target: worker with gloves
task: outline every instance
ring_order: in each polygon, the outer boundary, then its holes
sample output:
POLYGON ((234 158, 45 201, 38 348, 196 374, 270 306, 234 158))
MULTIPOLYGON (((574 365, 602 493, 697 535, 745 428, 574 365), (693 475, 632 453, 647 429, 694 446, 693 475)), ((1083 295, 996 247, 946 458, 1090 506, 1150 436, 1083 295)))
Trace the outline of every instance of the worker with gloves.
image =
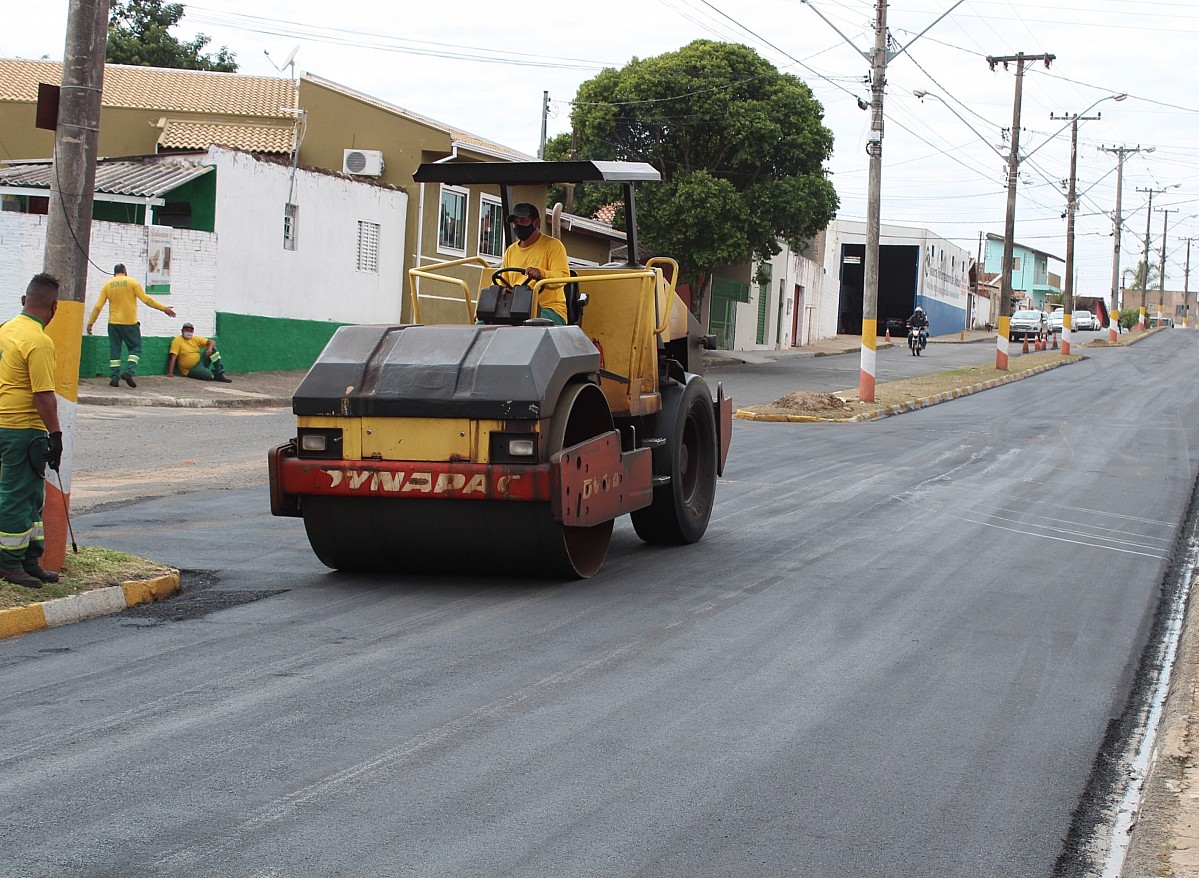
POLYGON ((59 574, 44 570, 39 563, 45 547, 42 515, 45 467, 58 471, 64 449, 55 388, 56 351, 53 341, 44 331, 57 309, 60 281, 45 273, 34 275, 22 299, 23 312, 0 326, 0 580, 30 588, 41 588, 44 582, 58 582, 59 574))

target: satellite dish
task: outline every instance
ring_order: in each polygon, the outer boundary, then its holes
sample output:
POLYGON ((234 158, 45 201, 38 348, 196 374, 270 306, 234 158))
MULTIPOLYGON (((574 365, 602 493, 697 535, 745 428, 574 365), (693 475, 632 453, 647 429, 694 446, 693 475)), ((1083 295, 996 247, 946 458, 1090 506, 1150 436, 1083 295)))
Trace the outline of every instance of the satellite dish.
POLYGON ((281 64, 275 64, 268 51, 264 49, 263 53, 278 72, 282 72, 286 68, 291 67, 291 78, 294 78, 295 71, 294 64, 294 60, 300 49, 300 44, 296 44, 288 54, 281 64))
POLYGON ((288 54, 282 63, 280 69, 284 68, 292 64, 300 48, 298 43, 288 54))

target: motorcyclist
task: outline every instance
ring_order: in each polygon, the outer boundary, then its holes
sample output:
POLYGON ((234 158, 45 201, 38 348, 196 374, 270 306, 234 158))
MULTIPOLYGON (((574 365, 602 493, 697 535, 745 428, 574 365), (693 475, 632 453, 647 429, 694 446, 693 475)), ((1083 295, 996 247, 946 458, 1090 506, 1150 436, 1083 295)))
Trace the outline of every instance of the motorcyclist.
POLYGON ((923 329, 927 330, 929 323, 928 319, 921 307, 917 306, 914 312, 908 319, 908 324, 909 328, 919 329, 923 329))

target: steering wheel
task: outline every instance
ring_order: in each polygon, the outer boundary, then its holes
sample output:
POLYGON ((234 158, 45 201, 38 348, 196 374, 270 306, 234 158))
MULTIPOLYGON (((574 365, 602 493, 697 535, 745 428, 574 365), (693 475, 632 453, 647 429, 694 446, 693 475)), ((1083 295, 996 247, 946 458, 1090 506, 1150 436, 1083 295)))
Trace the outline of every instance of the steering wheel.
POLYGON ((500 284, 510 289, 513 287, 512 281, 502 275, 514 272, 525 274, 525 269, 517 267, 502 267, 494 271, 491 276, 491 280, 493 284, 500 284))

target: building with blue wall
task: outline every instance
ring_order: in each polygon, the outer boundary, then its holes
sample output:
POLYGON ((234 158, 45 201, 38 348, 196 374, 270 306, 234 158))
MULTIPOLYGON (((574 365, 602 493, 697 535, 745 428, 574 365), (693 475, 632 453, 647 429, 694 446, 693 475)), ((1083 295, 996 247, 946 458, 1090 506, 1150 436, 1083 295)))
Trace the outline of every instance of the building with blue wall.
MULTIPOLYGON (((1015 300, 1011 309, 1028 308, 1051 310, 1046 304, 1047 295, 1060 295, 1062 286, 1061 275, 1050 271, 1051 263, 1057 263, 1054 267, 1064 266, 1064 259, 1014 241, 1013 247, 1012 288, 1015 300)), ((990 232, 986 237, 984 248, 984 269, 987 275, 1001 275, 1004 238, 990 232)))

